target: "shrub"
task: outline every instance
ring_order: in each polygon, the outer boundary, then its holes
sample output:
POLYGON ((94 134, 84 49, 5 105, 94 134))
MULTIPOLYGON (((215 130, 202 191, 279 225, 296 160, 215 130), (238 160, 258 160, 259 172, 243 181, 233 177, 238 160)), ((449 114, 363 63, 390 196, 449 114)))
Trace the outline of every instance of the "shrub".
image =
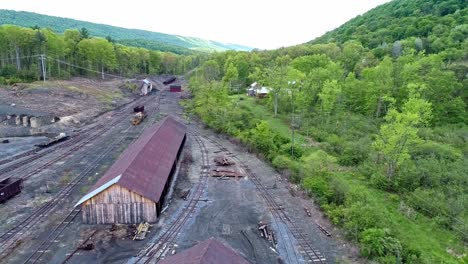
POLYGON ((356 142, 353 141, 344 143, 344 147, 342 153, 339 157, 338 160, 339 164, 345 166, 355 166, 360 164, 366 160, 370 151, 370 142, 365 142, 361 140, 356 142))
POLYGON ((291 143, 287 143, 280 146, 280 152, 283 156, 284 155, 291 157, 291 148, 293 149, 293 155, 295 155, 291 158, 297 159, 300 159, 303 155, 305 151, 304 150, 302 147, 297 144, 295 144, 292 148, 292 144, 291 143))
POLYGON ((423 158, 434 158, 440 160, 456 161, 462 157, 461 151, 451 146, 446 144, 442 144, 432 141, 425 141, 424 143, 418 144, 411 149, 411 154, 414 159, 423 158))
POLYGON ((292 167, 293 167, 293 161, 288 157, 284 155, 278 155, 273 159, 272 164, 276 169, 288 169, 292 167))
POLYGON ((319 149, 314 152, 313 152, 306 156, 301 159, 304 165, 304 169, 310 174, 313 174, 324 171, 330 171, 333 169, 334 165, 336 162, 336 158, 326 153, 325 151, 319 149))
POLYGON ((327 181, 326 176, 320 175, 313 175, 315 176, 310 176, 305 178, 302 183, 304 187, 309 193, 315 197, 317 202, 320 204, 328 203, 331 199, 333 195, 333 194, 328 185, 327 181))

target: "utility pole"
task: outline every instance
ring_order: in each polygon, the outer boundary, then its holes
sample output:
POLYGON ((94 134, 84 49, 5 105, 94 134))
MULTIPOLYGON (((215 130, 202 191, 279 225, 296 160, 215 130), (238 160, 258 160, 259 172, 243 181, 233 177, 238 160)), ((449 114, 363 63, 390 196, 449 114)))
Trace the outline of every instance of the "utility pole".
POLYGON ((294 158, 294 137, 295 131, 294 110, 294 86, 296 83, 296 81, 288 81, 288 84, 290 84, 291 100, 292 111, 291 116, 291 127, 292 131, 291 138, 291 157, 294 158))
POLYGON ((292 102, 292 117, 291 121, 292 127, 292 137, 291 154, 292 158, 294 158, 294 143, 295 137, 294 139, 295 133, 295 122, 294 117, 295 119, 294 108, 294 91, 291 92, 292 102))
POLYGON ((42 74, 44 84, 46 80, 46 73, 45 62, 45 58, 44 54, 41 54, 41 64, 42 74))

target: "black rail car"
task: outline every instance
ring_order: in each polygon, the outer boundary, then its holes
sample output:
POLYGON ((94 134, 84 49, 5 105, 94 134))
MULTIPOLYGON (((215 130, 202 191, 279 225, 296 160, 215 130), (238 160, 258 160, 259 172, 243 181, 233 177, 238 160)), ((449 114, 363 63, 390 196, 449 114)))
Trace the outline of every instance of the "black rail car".
POLYGON ((19 178, 16 178, 10 177, 0 181, 0 203, 2 203, 19 193, 20 193, 23 186, 23 179, 19 178))
POLYGON ((165 85, 167 85, 174 82, 176 79, 177 78, 173 76, 167 79, 162 83, 165 85))
POLYGON ((133 111, 136 113, 140 112, 144 112, 144 107, 142 104, 141 106, 137 106, 133 108, 133 111))
POLYGON ((34 145, 40 148, 47 148, 53 145, 58 143, 69 139, 69 136, 64 133, 60 133, 60 134, 49 141, 45 143, 34 145))

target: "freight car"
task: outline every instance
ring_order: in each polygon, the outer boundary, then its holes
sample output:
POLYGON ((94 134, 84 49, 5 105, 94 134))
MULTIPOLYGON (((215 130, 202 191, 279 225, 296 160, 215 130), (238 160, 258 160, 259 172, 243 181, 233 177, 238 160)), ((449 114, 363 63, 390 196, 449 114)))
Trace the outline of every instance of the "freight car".
POLYGON ((20 193, 23 186, 23 179, 19 178, 16 178, 10 177, 0 181, 0 203, 2 203, 19 193, 20 193))
POLYGON ((176 79, 177 78, 173 76, 167 79, 162 83, 165 85, 167 85, 174 82, 176 79))
POLYGON ((181 92, 182 90, 181 85, 170 85, 170 92, 181 92))
POLYGON ((136 113, 140 112, 144 112, 144 106, 137 106, 133 108, 134 112, 136 113))
POLYGON ((37 147, 42 148, 46 148, 58 143, 66 140, 69 139, 69 136, 62 132, 58 135, 50 140, 48 142, 36 145, 37 147))
POLYGON ((137 106, 133 109, 135 113, 135 114, 132 120, 131 121, 133 125, 137 125, 139 124, 145 119, 147 115, 145 111, 144 110, 144 106, 137 106))

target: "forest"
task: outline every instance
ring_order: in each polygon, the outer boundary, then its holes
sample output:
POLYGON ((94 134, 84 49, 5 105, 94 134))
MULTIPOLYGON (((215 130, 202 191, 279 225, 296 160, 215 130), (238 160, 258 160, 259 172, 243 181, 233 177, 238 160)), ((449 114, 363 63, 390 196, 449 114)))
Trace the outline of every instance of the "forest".
POLYGON ((304 188, 321 207, 334 224, 341 226, 349 240, 359 243, 362 256, 384 263, 463 263, 467 261, 465 246, 468 241, 467 213, 468 167, 467 87, 468 57, 468 10, 462 1, 432 1, 407 0, 390 2, 359 17, 318 39, 302 45, 270 51, 236 52, 232 51, 214 54, 197 69, 191 78, 190 87, 195 99, 185 102, 187 108, 215 130, 230 135, 268 161, 284 175, 304 188), (271 89, 266 99, 248 97, 244 88, 255 81, 271 89))
POLYGON ((90 36, 105 38, 109 36, 119 42, 122 41, 126 45, 147 48, 149 49, 154 48, 161 51, 167 51, 184 54, 190 50, 205 51, 211 51, 213 50, 222 51, 230 49, 248 51, 252 48, 234 44, 230 44, 213 41, 192 37, 188 37, 135 29, 130 29, 108 25, 100 24, 60 17, 50 16, 29 12, 21 12, 10 10, 4 10, 0 9, 0 24, 10 24, 25 27, 33 27, 48 28, 57 33, 61 34, 70 29, 80 29, 84 27, 90 32, 90 36))
POLYGON ((73 29, 67 30, 62 34, 56 33, 49 29, 33 28, 25 28, 12 25, 1 25, 0 30, 0 84, 12 84, 18 82, 29 82, 41 79, 41 56, 44 54, 47 78, 69 78, 73 76, 104 76, 108 74, 126 77, 133 77, 139 74, 158 74, 162 73, 179 74, 186 72, 196 66, 199 60, 206 55, 199 53, 183 56, 174 53, 127 46, 118 43, 110 37, 106 38, 91 37, 88 29, 84 28, 77 30, 73 29))
POLYGON ((183 102, 188 112, 187 118, 200 118, 207 126, 230 136, 269 162, 286 177, 306 190, 334 224, 341 227, 349 240, 359 244, 361 256, 383 263, 467 263, 466 244, 468 240, 468 202, 466 198, 468 190, 468 9, 464 0, 425 1, 421 0, 396 0, 378 7, 309 43, 268 51, 231 51, 208 53, 177 54, 126 46, 107 38, 90 37, 88 30, 66 30, 62 35, 43 28, 28 28, 6 25, 0 27, 0 84, 40 80, 40 55, 45 53, 48 76, 55 78, 69 78, 77 75, 101 78, 103 72, 123 76, 169 73, 174 74, 191 73, 189 88, 193 97, 183 102), (255 82, 270 88, 268 96, 264 99, 246 96, 246 87, 255 82))

